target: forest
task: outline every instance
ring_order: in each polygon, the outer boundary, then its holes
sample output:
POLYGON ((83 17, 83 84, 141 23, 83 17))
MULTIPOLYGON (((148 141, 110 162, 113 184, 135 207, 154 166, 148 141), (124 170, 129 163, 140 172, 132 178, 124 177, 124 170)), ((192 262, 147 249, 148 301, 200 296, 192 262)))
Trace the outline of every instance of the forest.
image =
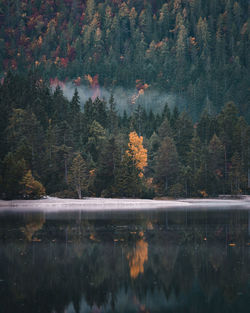
POLYGON ((240 0, 129 0, 125 1, 119 0, 35 0, 31 1, 2 0, 0 7, 0 196, 4 199, 22 198, 26 199, 39 198, 46 194, 61 197, 139 197, 143 198, 166 197, 210 197, 222 194, 246 194, 250 192, 250 88, 249 66, 250 62, 250 1, 240 0), (67 89, 70 85, 72 93, 69 97, 67 89))
POLYGON ((88 196, 107 197, 135 197, 150 198, 167 196, 175 198, 182 197, 209 197, 221 194, 249 194, 248 178, 250 141, 250 127, 233 101, 227 102, 219 113, 214 116, 205 110, 198 121, 194 122, 186 111, 180 112, 176 106, 171 110, 166 102, 162 112, 154 113, 151 109, 148 113, 143 106, 138 105, 130 116, 125 110, 122 115, 117 112, 117 105, 112 94, 107 100, 96 97, 85 102, 82 111, 77 87, 70 102, 64 95, 59 85, 53 91, 48 81, 41 79, 38 73, 31 72, 28 76, 9 73, 0 87, 0 109, 1 113, 0 128, 0 190, 1 198, 6 199, 22 198, 26 199, 39 198, 46 194, 61 197, 84 197, 88 196))
MULTIPOLYGON (((61 85, 71 81, 77 85, 83 84, 95 88, 99 85, 109 90, 118 86, 138 90, 131 102, 135 103, 139 95, 146 90, 158 90, 177 95, 181 99, 185 99, 185 110, 197 121, 205 109, 211 114, 218 114, 227 102, 233 101, 240 113, 250 123, 250 77, 249 73, 250 55, 250 26, 249 15, 250 11, 249 0, 126 0, 32 0, 2 0, 0 7, 0 78, 2 83, 9 71, 21 74, 31 71, 38 71, 42 78, 49 80, 52 85, 59 80, 61 85)), ((177 103, 179 110, 181 103, 177 103)))

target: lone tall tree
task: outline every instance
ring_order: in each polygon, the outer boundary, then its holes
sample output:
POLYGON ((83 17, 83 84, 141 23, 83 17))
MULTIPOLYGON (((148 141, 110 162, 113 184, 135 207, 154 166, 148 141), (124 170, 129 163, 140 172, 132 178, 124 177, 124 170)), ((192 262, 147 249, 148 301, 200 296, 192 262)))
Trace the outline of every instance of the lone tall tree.
POLYGON ((129 135, 129 140, 128 147, 129 149, 125 152, 130 156, 131 156, 135 164, 136 168, 140 171, 139 176, 142 177, 143 175, 143 170, 146 165, 147 167, 147 149, 144 148, 142 142, 143 144, 143 138, 142 136, 138 136, 136 132, 131 132, 129 135))
POLYGON ((85 162, 80 153, 78 153, 74 159, 69 173, 68 180, 69 185, 77 192, 79 199, 83 198, 82 197, 82 191, 84 191, 87 187, 87 167, 85 162))

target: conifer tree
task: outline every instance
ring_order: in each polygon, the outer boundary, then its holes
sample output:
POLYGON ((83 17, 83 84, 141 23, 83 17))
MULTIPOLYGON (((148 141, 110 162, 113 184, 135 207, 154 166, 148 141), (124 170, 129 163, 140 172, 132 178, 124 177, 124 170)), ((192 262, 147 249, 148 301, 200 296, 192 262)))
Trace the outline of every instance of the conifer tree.
POLYGON ((101 146, 105 139, 105 134, 106 136, 105 130, 98 122, 94 120, 89 129, 89 135, 87 144, 87 148, 91 155, 95 163, 96 162, 97 162, 99 154, 101 150, 101 146))
POLYGON ((118 196, 125 197, 139 197, 141 192, 141 180, 139 176, 140 171, 139 170, 136 166, 131 154, 125 153, 123 156, 121 163, 116 172, 115 181, 115 189, 118 196))
POLYGON ((74 94, 70 103, 70 113, 72 117, 71 118, 73 122, 74 120, 80 112, 80 99, 79 94, 77 88, 75 88, 74 94))
POLYGON ((209 144, 208 149, 209 156, 208 163, 208 171, 209 171, 212 178, 211 181, 211 189, 213 194, 220 193, 222 190, 221 186, 223 185, 224 160, 224 148, 222 143, 218 137, 214 134, 214 135, 209 144))
POLYGON ((74 94, 70 103, 70 110, 71 120, 73 140, 75 147, 78 147, 80 150, 80 146, 82 145, 82 116, 80 108, 80 98, 76 87, 75 90, 74 94))
POLYGON ((95 184, 98 196, 102 195, 111 197, 115 192, 116 187, 115 185, 115 176, 120 165, 120 157, 118 147, 114 137, 112 137, 104 143, 103 148, 100 153, 97 172, 95 180, 95 184))
POLYGON ((85 190, 85 193, 87 188, 88 183, 87 179, 88 177, 87 168, 85 160, 82 157, 80 153, 77 153, 77 154, 73 160, 72 165, 69 172, 68 180, 69 186, 76 191, 79 198, 80 199, 82 198, 82 194, 85 190))
POLYGON ((21 196, 21 192, 22 188, 20 184, 20 183, 26 172, 27 171, 25 162, 23 158, 18 160, 16 159, 15 155, 11 152, 9 152, 5 157, 3 161, 1 174, 2 178, 2 193, 3 191, 2 197, 6 199, 13 199, 18 198, 21 196))
POLYGON ((158 185, 160 195, 161 194, 166 194, 170 185, 174 184, 176 180, 179 168, 178 153, 177 155, 176 147, 172 139, 168 137, 165 137, 161 144, 161 145, 157 153, 157 155, 155 167, 155 175, 154 179, 156 184, 158 185))
POLYGON ((107 120, 108 118, 108 127, 111 134, 115 134, 117 132, 118 126, 118 117, 116 107, 116 105, 113 94, 111 94, 109 102, 109 106, 110 104, 107 120))

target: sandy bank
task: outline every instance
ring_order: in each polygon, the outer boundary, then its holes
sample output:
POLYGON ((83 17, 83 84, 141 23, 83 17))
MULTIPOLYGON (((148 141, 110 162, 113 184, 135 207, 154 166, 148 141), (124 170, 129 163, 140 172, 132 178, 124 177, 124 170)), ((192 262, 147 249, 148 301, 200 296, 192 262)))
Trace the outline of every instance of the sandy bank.
POLYGON ((176 209, 180 210, 185 209, 200 209, 204 208, 219 209, 233 209, 237 208, 244 209, 250 209, 250 197, 239 200, 199 199, 169 200, 158 200, 136 199, 115 199, 93 198, 88 198, 79 200, 77 199, 63 199, 49 197, 39 200, 18 200, 6 201, 0 200, 0 211, 13 211, 13 212, 22 210, 27 211, 42 211, 49 212, 62 211, 77 210, 92 211, 115 210, 160 209, 170 209, 168 210, 176 209))

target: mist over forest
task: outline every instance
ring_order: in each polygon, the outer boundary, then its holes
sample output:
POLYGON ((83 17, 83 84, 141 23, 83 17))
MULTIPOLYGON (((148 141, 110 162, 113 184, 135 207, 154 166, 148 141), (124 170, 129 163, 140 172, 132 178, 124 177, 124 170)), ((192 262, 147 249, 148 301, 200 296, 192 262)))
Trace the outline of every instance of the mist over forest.
MULTIPOLYGON (((0 16, 2 22, 0 40, 0 72, 3 80, 9 70, 23 74, 31 70, 36 71, 45 79, 53 83, 56 79, 63 84, 71 83, 88 87, 93 90, 99 87, 109 91, 118 89, 144 92, 147 88, 153 93, 180 96, 186 101, 185 108, 196 120, 206 107, 212 113, 218 113, 227 101, 233 101, 248 121, 250 117, 249 106, 249 39, 250 33, 249 10, 249 2, 244 0, 168 0, 148 0, 144 1, 136 0, 90 0, 86 1, 76 0, 58 1, 54 0, 18 1, 2 0, 0 8, 0 16)), ((157 110, 158 102, 150 104, 157 110)))
MULTIPOLYGON (((156 89, 154 90, 148 90, 144 92, 136 102, 132 102, 133 98, 138 95, 136 89, 126 89, 122 87, 116 87, 109 90, 100 87, 99 90, 100 99, 108 100, 112 95, 117 105, 117 111, 122 115, 125 109, 129 115, 139 106, 137 105, 144 107, 147 112, 151 110, 156 113, 160 113, 164 108, 166 102, 171 110, 176 106, 181 110, 185 110, 187 103, 183 97, 161 91, 156 89)), ((72 83, 66 83, 62 88, 64 96, 70 101, 74 94, 76 88, 78 92, 82 112, 84 109, 84 104, 89 98, 93 98, 93 90, 88 86, 84 85, 76 86, 72 83)), ((56 88, 56 85, 52 88, 53 92, 56 88)))

